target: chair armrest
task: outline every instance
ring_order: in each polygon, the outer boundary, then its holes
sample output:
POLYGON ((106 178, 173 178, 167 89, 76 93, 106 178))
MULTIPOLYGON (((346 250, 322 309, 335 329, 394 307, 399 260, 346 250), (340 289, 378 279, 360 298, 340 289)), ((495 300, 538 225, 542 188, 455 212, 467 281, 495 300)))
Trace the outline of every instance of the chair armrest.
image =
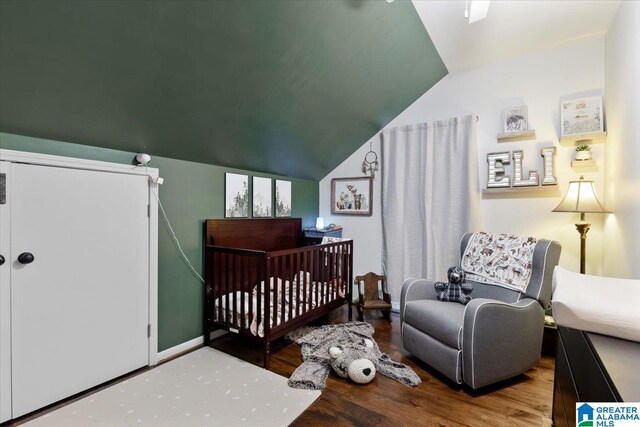
POLYGON ((424 279, 417 279, 411 278, 404 281, 401 292, 400 311, 400 324, 402 325, 405 307, 406 303, 411 301, 428 299, 433 300, 437 299, 437 294, 434 287, 434 282, 424 279))
POLYGON ((463 362, 464 382, 474 389, 506 379, 526 371, 534 365, 540 357, 544 327, 544 310, 537 300, 526 298, 514 303, 507 303, 497 300, 480 298, 471 300, 465 309, 463 329, 463 362))

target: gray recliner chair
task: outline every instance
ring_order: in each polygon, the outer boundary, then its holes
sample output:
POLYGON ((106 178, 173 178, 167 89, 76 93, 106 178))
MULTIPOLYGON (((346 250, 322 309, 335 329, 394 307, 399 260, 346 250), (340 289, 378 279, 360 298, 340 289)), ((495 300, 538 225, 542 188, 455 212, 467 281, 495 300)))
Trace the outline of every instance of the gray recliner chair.
MULTIPOLYGON (((540 357, 544 326, 544 308, 548 306, 552 291, 552 273, 559 260, 561 247, 557 241, 539 240, 534 248, 531 277, 525 294, 499 286, 475 282, 471 301, 466 305, 453 302, 438 301, 433 282, 423 279, 409 279, 404 282, 401 294, 400 317, 403 348, 459 384, 464 383, 475 389, 515 376, 528 370, 535 365, 540 357)), ((460 243, 460 253, 462 257, 472 233, 466 233, 460 243)))

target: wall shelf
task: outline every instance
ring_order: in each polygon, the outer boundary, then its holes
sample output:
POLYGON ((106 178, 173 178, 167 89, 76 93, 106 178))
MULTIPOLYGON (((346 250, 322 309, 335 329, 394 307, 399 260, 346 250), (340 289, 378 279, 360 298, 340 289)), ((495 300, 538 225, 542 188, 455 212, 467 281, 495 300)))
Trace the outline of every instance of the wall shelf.
POLYGON ((558 190, 558 184, 554 185, 537 186, 519 187, 493 188, 486 188, 482 189, 482 194, 507 194, 522 193, 545 192, 552 192, 558 190))
POLYGON ((594 172, 598 170, 597 163, 592 159, 588 160, 574 160, 571 162, 571 166, 574 170, 582 172, 594 172))
POLYGON ((527 131, 506 132, 497 134, 497 138, 498 142, 507 142, 525 140, 531 140, 536 138, 535 130, 525 130, 527 131))
POLYGON ((595 133, 567 135, 560 137, 560 144, 565 146, 569 145, 579 145, 586 142, 597 143, 601 143, 606 141, 607 132, 597 132, 595 133))

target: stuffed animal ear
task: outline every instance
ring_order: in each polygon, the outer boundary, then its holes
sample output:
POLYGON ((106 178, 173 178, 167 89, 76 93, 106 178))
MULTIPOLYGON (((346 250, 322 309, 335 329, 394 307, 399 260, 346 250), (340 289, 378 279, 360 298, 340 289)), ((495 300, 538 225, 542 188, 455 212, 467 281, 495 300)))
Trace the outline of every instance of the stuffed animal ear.
POLYGON ((371 348, 370 349, 374 347, 373 343, 374 342, 369 339, 365 338, 364 341, 365 344, 367 348, 371 348))
POLYGON ((342 350, 338 347, 331 347, 329 350, 329 351, 331 358, 335 359, 336 358, 341 354, 342 354, 342 350))

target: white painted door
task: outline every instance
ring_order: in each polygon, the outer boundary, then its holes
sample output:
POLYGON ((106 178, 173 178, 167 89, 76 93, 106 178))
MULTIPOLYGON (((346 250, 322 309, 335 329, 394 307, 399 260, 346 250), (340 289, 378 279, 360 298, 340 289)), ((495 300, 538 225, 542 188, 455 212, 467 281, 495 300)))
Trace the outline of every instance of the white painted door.
POLYGON ((7 203, 11 210, 11 307, 11 336, 12 414, 14 418, 146 365, 149 359, 147 329, 149 318, 149 222, 147 209, 149 198, 147 177, 143 176, 13 163, 7 177, 10 193, 7 203))

